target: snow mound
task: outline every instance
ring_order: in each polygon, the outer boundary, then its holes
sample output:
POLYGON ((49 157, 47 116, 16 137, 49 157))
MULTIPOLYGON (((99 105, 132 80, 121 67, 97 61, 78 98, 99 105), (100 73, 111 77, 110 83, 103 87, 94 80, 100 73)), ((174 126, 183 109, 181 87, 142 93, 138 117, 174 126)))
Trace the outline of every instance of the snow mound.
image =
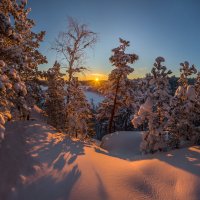
POLYGON ((163 200, 167 199, 174 200, 198 200, 200 196, 200 146, 176 150, 175 151, 159 153, 136 157, 139 153, 139 148, 141 137, 140 132, 118 132, 108 135, 103 138, 102 146, 105 150, 90 143, 73 140, 58 132, 55 129, 44 122, 39 115, 40 110, 36 107, 31 111, 35 116, 35 120, 12 122, 8 122, 6 128, 6 137, 2 145, 0 153, 0 170, 1 174, 0 185, 0 199, 4 200, 17 200, 21 199, 34 200, 56 200, 60 199, 77 200, 83 199, 102 200, 119 200, 123 199, 132 200, 163 200), (135 157, 131 161, 126 158, 135 157))
POLYGON ((105 135, 102 139, 101 147, 106 150, 113 155, 116 155, 123 158, 124 157, 130 157, 128 158, 134 157, 140 155, 140 150, 139 152, 142 136, 141 132, 131 131, 120 131, 111 134, 105 135))

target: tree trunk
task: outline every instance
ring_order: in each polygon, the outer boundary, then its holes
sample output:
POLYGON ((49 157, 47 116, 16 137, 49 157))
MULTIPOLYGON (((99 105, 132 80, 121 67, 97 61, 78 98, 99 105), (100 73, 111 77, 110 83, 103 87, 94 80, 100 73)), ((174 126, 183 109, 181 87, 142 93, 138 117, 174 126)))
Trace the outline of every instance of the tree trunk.
POLYGON ((116 106, 117 100, 117 96, 119 88, 120 79, 122 75, 121 73, 118 79, 116 89, 115 96, 114 100, 113 107, 111 114, 111 116, 109 122, 109 127, 108 132, 111 133, 112 131, 112 126, 115 113, 116 106))

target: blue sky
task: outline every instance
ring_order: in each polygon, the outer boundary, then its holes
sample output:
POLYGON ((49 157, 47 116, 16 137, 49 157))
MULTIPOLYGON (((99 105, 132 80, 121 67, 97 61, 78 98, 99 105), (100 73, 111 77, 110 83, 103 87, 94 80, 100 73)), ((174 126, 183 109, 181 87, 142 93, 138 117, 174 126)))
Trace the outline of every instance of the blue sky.
POLYGON ((166 66, 172 70, 177 76, 179 73, 179 63, 188 60, 191 64, 195 64, 200 69, 200 0, 100 0, 29 0, 28 5, 32 10, 30 17, 36 21, 35 31, 44 30, 47 32, 45 40, 42 44, 40 49, 43 54, 47 56, 49 64, 41 66, 41 69, 46 69, 50 67, 58 57, 55 52, 49 50, 52 43, 60 31, 66 30, 67 24, 67 16, 73 17, 84 23, 88 24, 93 31, 98 33, 99 39, 94 49, 88 52, 87 66, 91 69, 87 74, 108 74, 113 68, 109 62, 109 58, 111 55, 111 49, 117 46, 119 37, 130 41, 131 46, 127 51, 139 54, 139 60, 134 65, 135 71, 133 74, 134 77, 143 76, 150 71, 154 61, 157 56, 163 56, 166 60, 166 66))

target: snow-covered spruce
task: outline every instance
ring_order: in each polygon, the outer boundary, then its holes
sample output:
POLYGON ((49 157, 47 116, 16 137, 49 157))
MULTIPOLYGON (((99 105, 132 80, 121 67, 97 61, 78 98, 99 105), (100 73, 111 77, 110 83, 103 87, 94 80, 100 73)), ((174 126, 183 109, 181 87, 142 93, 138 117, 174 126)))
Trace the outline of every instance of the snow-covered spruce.
MULTIPOLYGON (((150 84, 150 82, 153 77, 150 73, 149 74, 145 74, 147 75, 143 78, 138 79, 134 80, 134 86, 137 86, 134 89, 135 96, 134 94, 135 102, 135 111, 137 112, 140 108, 141 105, 144 104, 147 98, 154 87, 154 85, 152 84, 150 84)), ((137 126, 137 130, 138 129, 144 130, 147 124, 145 123, 144 123, 140 125, 142 126, 137 126)), ((133 113, 132 114, 133 116, 133 113)))
POLYGON ((68 102, 66 105, 66 113, 65 130, 69 135, 77 137, 83 139, 93 134, 93 130, 91 122, 92 120, 92 113, 90 108, 90 104, 89 104, 83 91, 79 84, 78 79, 77 77, 73 77, 68 87, 69 97, 68 102))
POLYGON ((26 1, 20 1, 2 0, 0 4, 0 24, 1 22, 0 31, 0 36, 1 40, 0 45, 0 59, 4 60, 8 64, 17 71, 22 81, 24 81, 28 91, 27 96, 27 101, 34 97, 37 101, 39 94, 39 87, 37 83, 38 77, 41 76, 41 72, 38 71, 38 65, 46 62, 46 58, 38 51, 40 44, 44 37, 45 33, 43 30, 39 33, 34 33, 31 29, 35 26, 35 22, 27 17, 32 9, 26 8, 26 1))
POLYGON ((198 72, 195 83, 194 88, 195 86, 196 97, 195 102, 195 106, 194 110, 195 114, 195 120, 193 122, 195 126, 195 138, 194 142, 198 144, 200 144, 200 100, 199 102, 200 96, 200 72, 198 72))
POLYGON ((123 123, 120 125, 125 127, 129 119, 131 112, 133 112, 134 108, 134 101, 133 82, 130 81, 127 76, 135 70, 128 64, 133 64, 139 58, 135 53, 131 54, 125 53, 126 49, 130 46, 129 41, 124 40, 120 38, 120 46, 112 50, 113 54, 110 58, 110 61, 115 68, 111 72, 109 75, 108 82, 103 92, 106 97, 104 101, 100 105, 98 112, 97 117, 100 123, 107 124, 107 128, 109 129, 105 131, 108 133, 114 132, 117 125, 120 120, 123 123), (127 113, 130 113, 128 116, 127 113))
POLYGON ((169 116, 168 111, 169 113, 170 106, 169 104, 171 97, 169 90, 169 79, 168 75, 172 73, 161 63, 165 61, 163 57, 158 57, 155 61, 154 66, 151 71, 152 75, 150 82, 151 88, 144 104, 141 105, 138 112, 134 116, 132 123, 135 128, 142 124, 146 121, 148 122, 148 130, 143 133, 143 140, 141 144, 141 151, 145 153, 158 151, 159 150, 163 150, 167 147, 166 140, 166 126, 167 120, 169 116))
POLYGON ((192 75, 197 73, 197 71, 194 65, 190 66, 188 62, 186 60, 185 62, 180 64, 181 65, 180 72, 181 72, 180 77, 178 81, 179 85, 171 102, 170 111, 170 117, 168 121, 169 139, 169 146, 172 148, 177 148, 186 144, 192 144, 196 143, 199 138, 199 131, 195 125, 195 121, 198 120, 199 116, 199 107, 198 92, 199 82, 197 77, 196 85, 195 86, 191 85, 188 84, 188 77, 192 75))
POLYGON ((47 91, 45 107, 46 107, 46 111, 48 118, 48 123, 52 125, 57 128, 63 128, 63 127, 65 120, 65 111, 64 113, 65 107, 65 96, 64 98, 65 92, 64 90, 65 82, 63 78, 63 74, 60 71, 60 64, 57 62, 55 62, 54 66, 48 70, 46 75, 47 79, 48 87, 47 91))
POLYGON ((0 139, 1 141, 4 137, 5 128, 4 125, 6 121, 11 119, 11 112, 14 113, 17 109, 18 113, 19 111, 20 117, 23 117, 28 113, 26 112, 27 108, 25 100, 25 97, 27 93, 25 84, 22 82, 20 77, 16 70, 9 66, 2 60, 0 60, 0 139), (20 107, 21 109, 18 108, 20 107))
MULTIPOLYGON (((20 1, 2 0, 0 3, 0 60, 0 105, 1 119, 6 119, 10 118, 10 111, 13 115, 17 109, 18 115, 21 119, 27 118, 29 114, 29 109, 27 105, 28 96, 32 94, 36 95, 36 91, 30 90, 32 88, 31 83, 36 84, 38 74, 37 65, 46 62, 45 57, 40 54, 38 50, 39 44, 43 39, 44 31, 37 34, 31 31, 31 30, 35 24, 33 20, 29 19, 28 15, 31 10, 26 8, 26 1, 18 2, 20 1)), ((3 120, 1 120, 1 138, 3 138, 3 132, 4 128, 2 128, 3 120)))

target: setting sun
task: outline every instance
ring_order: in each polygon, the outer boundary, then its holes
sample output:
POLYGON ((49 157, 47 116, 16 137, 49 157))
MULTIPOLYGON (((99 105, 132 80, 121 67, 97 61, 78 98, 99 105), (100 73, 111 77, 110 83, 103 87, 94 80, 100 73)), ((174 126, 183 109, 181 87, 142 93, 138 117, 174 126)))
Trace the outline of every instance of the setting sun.
POLYGON ((97 78, 96 76, 95 81, 98 82, 99 80, 98 76, 97 78))

